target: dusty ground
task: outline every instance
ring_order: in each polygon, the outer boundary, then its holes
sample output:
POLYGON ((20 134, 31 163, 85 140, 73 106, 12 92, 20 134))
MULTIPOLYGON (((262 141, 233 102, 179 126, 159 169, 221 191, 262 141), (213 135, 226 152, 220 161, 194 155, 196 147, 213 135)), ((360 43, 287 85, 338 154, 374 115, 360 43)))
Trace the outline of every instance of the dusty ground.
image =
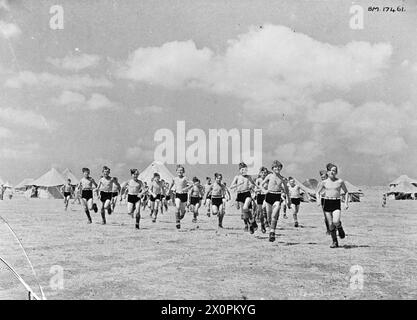
MULTIPOLYGON (((159 217, 159 222, 152 224, 148 211, 144 212, 140 231, 135 231, 133 221, 125 212, 126 206, 118 206, 115 213, 108 218, 108 226, 100 225, 99 214, 93 214, 94 223, 88 226, 80 205, 72 205, 68 212, 63 211, 62 200, 17 199, 0 201, 0 215, 8 220, 23 243, 35 268, 48 299, 417 299, 417 201, 389 201, 386 209, 381 207, 381 188, 367 188, 361 203, 352 203, 350 209, 343 213, 342 219, 347 235, 346 239, 340 241, 341 248, 330 249, 330 237, 326 236, 321 209, 314 204, 302 204, 299 220, 302 227, 297 229, 292 226, 292 217, 280 221, 279 235, 274 243, 268 242, 267 235, 257 231, 254 236, 244 232, 240 215, 233 206, 228 210, 224 223, 225 229, 217 234, 215 219, 206 217, 204 209, 200 216, 199 229, 191 221, 191 215, 186 215, 181 232, 175 229, 173 209, 159 217), (50 268, 57 265, 63 268, 64 284, 63 289, 56 290, 56 269, 50 268), (363 286, 350 284, 356 278, 360 278, 358 271, 363 270, 363 286)), ((0 255, 14 266, 35 289, 35 283, 21 252, 4 225, 0 222, 0 255)), ((0 299, 27 299, 26 292, 4 267, 0 265, 0 299)))

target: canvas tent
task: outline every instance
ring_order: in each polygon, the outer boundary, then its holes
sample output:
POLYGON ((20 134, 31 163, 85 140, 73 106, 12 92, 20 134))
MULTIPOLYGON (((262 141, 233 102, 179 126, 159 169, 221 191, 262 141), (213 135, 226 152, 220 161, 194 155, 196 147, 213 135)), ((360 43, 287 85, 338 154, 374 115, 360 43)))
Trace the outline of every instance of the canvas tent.
POLYGON ((20 191, 25 191, 27 188, 28 187, 32 186, 32 181, 33 183, 34 179, 28 178, 26 178, 14 187, 15 190, 20 191))
POLYGON ((66 180, 56 169, 52 168, 52 169, 31 183, 34 185, 39 187, 38 194, 38 198, 49 199, 63 199, 63 195, 60 190, 62 186, 66 183, 66 180))
POLYGON ((4 188, 9 189, 13 189, 13 186, 8 181, 4 183, 3 186, 4 188))
POLYGON ((75 185, 79 184, 79 179, 77 179, 70 169, 67 168, 63 171, 62 176, 67 179, 71 179, 71 185, 75 185))
POLYGON ((417 187, 417 180, 409 177, 406 175, 401 175, 401 176, 397 178, 391 182, 389 184, 390 188, 392 188, 398 185, 403 182, 407 182, 412 184, 417 187))
POLYGON ((360 197, 363 196, 362 190, 357 187, 351 183, 349 181, 345 180, 345 184, 349 194, 349 201, 352 202, 360 202, 360 197))
POLYGON ((413 184, 408 181, 403 181, 391 188, 388 194, 392 194, 394 195, 396 200, 409 199, 416 199, 417 189, 417 187, 413 184))
POLYGON ((310 188, 301 183, 300 181, 295 178, 294 179, 297 185, 301 186, 304 189, 301 189, 303 193, 302 195, 303 197, 303 201, 307 202, 310 201, 314 202, 316 200, 315 193, 315 189, 310 188), (305 194, 308 193, 309 197, 305 194))
POLYGON ((167 182, 171 182, 175 176, 170 172, 162 162, 158 161, 153 161, 149 166, 140 173, 139 178, 142 181, 146 182, 150 184, 153 177, 154 173, 159 173, 161 178, 167 182))
POLYGON ((316 189, 318 185, 318 181, 315 179, 306 179, 303 183, 303 185, 311 189, 316 190, 316 189))

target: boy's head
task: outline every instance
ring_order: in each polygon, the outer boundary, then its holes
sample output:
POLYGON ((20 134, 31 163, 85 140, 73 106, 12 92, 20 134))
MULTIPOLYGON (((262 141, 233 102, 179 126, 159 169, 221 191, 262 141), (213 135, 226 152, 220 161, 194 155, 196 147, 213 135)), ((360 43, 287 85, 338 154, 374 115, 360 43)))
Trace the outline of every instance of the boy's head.
POLYGON ((246 175, 248 170, 247 167, 247 166, 244 162, 240 162, 242 163, 239 163, 239 171, 242 175, 246 175))
POLYGON ((193 177, 192 181, 193 181, 194 184, 198 184, 199 183, 199 179, 197 177, 193 177))
POLYGON ((136 177, 138 177, 139 173, 138 169, 130 169, 131 176, 136 177))
POLYGON ((281 162, 277 160, 274 160, 272 164, 272 171, 276 173, 279 173, 282 169, 283 166, 281 162))
POLYGON ((153 179, 158 182, 159 182, 160 178, 160 174, 156 172, 155 172, 153 176, 153 179))
POLYGON ((106 166, 103 166, 102 172, 104 176, 108 176, 110 173, 110 168, 106 166))
POLYGON ((67 179, 68 184, 71 184, 71 179, 67 179))
POLYGON ((335 177, 338 172, 338 170, 337 166, 331 163, 328 163, 326 167, 328 176, 330 176, 335 177))
POLYGON ((266 167, 262 166, 260 169, 259 174, 259 176, 263 178, 267 176, 268 172, 268 169, 266 167))
POLYGON ((320 170, 319 172, 321 179, 322 180, 326 180, 328 178, 327 171, 325 170, 320 170))
POLYGON ((90 169, 88 168, 82 168, 82 172, 84 176, 84 177, 88 177, 90 173, 90 169))
POLYGON ((181 165, 177 165, 176 171, 178 175, 182 176, 185 172, 185 170, 183 166, 181 165))
POLYGON ((220 182, 222 179, 222 174, 220 173, 215 173, 214 177, 216 181, 216 182, 220 182))
POLYGON ((292 177, 290 177, 289 176, 288 181, 291 187, 292 185, 292 187, 295 186, 295 179, 292 177))

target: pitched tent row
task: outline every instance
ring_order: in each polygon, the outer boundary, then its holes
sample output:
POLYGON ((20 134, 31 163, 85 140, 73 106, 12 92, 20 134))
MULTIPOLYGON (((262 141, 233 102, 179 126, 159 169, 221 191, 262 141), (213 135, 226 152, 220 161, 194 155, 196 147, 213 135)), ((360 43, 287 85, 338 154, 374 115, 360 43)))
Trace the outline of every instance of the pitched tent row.
MULTIPOLYGON (((37 179, 25 179, 16 186, 15 189, 21 191, 25 190, 30 186, 38 186, 39 188, 38 198, 55 199, 62 199, 63 195, 60 190, 63 185, 67 183, 67 179, 71 179, 71 183, 75 185, 79 183, 79 180, 68 168, 64 170, 62 174, 58 172, 55 168, 53 168, 37 179)), ((160 174, 160 178, 170 183, 174 177, 175 177, 167 167, 161 161, 154 161, 139 174, 139 179, 150 184, 155 172, 160 174)), ((318 185, 318 181, 314 179, 307 179, 302 184, 299 180, 295 179, 296 183, 304 187, 305 191, 303 197, 304 201, 316 201, 316 189, 318 185), (308 192, 309 198, 305 193, 308 192)), ((364 195, 360 189, 349 182, 345 181, 347 187, 349 192, 350 201, 360 201, 360 197, 364 195)), ((0 182, 2 181, 0 177, 0 182)))
POLYGON ((402 175, 389 183, 389 190, 386 195, 391 195, 394 199, 398 200, 405 199, 416 199, 417 197, 417 180, 409 177, 406 175, 402 175))

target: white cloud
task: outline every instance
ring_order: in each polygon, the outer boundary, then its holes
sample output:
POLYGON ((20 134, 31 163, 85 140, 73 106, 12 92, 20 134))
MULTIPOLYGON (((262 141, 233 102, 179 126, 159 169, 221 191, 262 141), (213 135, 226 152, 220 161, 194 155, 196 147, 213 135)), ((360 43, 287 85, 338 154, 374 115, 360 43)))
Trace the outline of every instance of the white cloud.
POLYGON ((140 138, 137 142, 135 146, 131 147, 128 148, 126 152, 126 158, 132 160, 136 160, 141 159, 142 161, 147 160, 145 161, 150 161, 154 159, 154 150, 153 141, 151 140, 147 140, 140 138))
POLYGON ((15 125, 23 127, 32 128, 40 130, 49 131, 49 132, 54 131, 58 127, 58 123, 52 120, 48 120, 43 116, 39 114, 33 112, 29 110, 18 109, 9 107, 0 108, 0 119, 12 125, 15 125))
POLYGON ((71 91, 65 90, 61 94, 57 99, 53 99, 52 102, 58 104, 58 105, 67 107, 69 111, 80 110, 91 110, 108 109, 112 109, 117 107, 115 103, 111 102, 105 95, 98 93, 93 93, 88 100, 83 94, 71 91))
POLYGON ((8 23, 0 20, 0 37, 4 38, 5 39, 9 39, 17 37, 21 34, 21 30, 20 29, 16 24, 12 23, 8 23))
POLYGON ((296 33, 284 26, 266 25, 263 29, 251 28, 249 32, 241 35, 236 39, 228 41, 228 46, 223 54, 215 54, 209 48, 197 49, 193 41, 167 43, 159 47, 139 48, 129 58, 125 67, 120 72, 120 76, 133 80, 173 88, 199 87, 211 92, 230 95, 250 101, 255 108, 259 102, 273 109, 282 107, 274 101, 303 100, 325 88, 333 88, 345 91, 353 86, 378 77, 386 67, 392 52, 392 45, 384 43, 372 44, 365 42, 351 42, 343 46, 337 46, 315 40, 301 33, 296 33))
POLYGON ((1 127, 0 128, 0 138, 8 138, 12 137, 12 133, 9 129, 1 127))
POLYGON ((8 0, 0 0, 0 9, 3 9, 7 11, 10 11, 10 8, 8 0))
POLYGON ((125 67, 121 68, 118 73, 120 77, 130 79, 137 81, 141 81, 173 88, 181 87, 193 81, 193 79, 200 79, 208 66, 212 57, 212 51, 206 48, 200 50, 196 48, 194 41, 176 41, 166 43, 160 47, 150 47, 137 49, 128 59, 125 67))
MULTIPOLYGON (((314 161, 318 157, 323 154, 323 150, 321 145, 316 141, 311 140, 298 143, 289 143, 283 144, 277 147, 274 152, 274 157, 280 161, 284 162, 304 163, 308 163, 314 161)), ((295 170, 295 168, 292 169, 295 170)))
POLYGON ((100 61, 100 56, 91 54, 86 54, 76 55, 70 54, 61 59, 49 57, 45 60, 58 68, 67 69, 65 70, 79 71, 88 68, 96 67, 100 61))
POLYGON ((135 108, 134 113, 139 116, 150 114, 159 114, 163 112, 164 110, 164 108, 159 106, 152 105, 152 106, 141 107, 135 108))
POLYGON ((2 147, 0 149, 0 159, 9 160, 31 159, 33 160, 41 158, 40 150, 40 146, 36 143, 27 143, 29 144, 24 144, 2 147))
POLYGON ((25 86, 46 87, 57 87, 66 89, 81 90, 88 89, 86 88, 112 87, 112 83, 107 79, 103 77, 97 78, 93 78, 89 75, 83 75, 61 76, 45 72, 41 73, 36 73, 29 71, 21 71, 6 80, 5 87, 19 89, 25 86))

